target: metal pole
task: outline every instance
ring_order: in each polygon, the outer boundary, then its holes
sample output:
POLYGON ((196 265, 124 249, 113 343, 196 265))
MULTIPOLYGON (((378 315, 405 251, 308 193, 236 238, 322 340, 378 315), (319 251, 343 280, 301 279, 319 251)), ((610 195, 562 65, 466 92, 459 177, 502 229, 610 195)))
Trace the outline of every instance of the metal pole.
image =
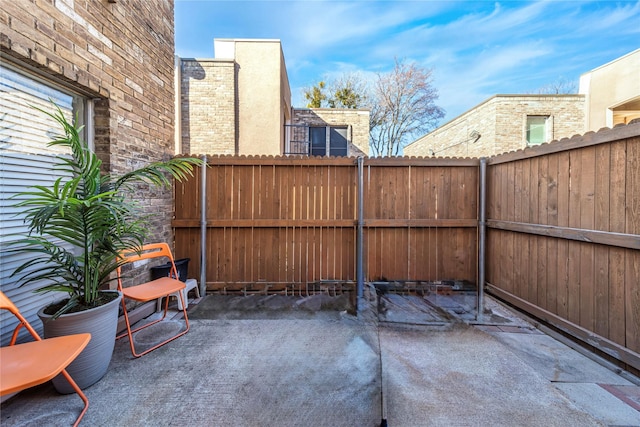
POLYGON ((486 176, 487 158, 480 158, 480 178, 479 211, 479 231, 478 254, 478 295, 476 319, 477 321, 481 321, 484 313, 484 295, 485 273, 486 241, 486 176))
POLYGON ((203 163, 201 167, 201 217, 200 221, 201 235, 200 262, 200 295, 204 297, 206 294, 206 241, 207 229, 206 188, 207 155, 202 156, 203 163))
POLYGON ((357 274, 357 310, 359 311, 361 308, 363 296, 364 280, 363 255, 364 250, 363 239, 363 226, 364 218, 363 214, 364 192, 363 187, 364 177, 364 171, 363 167, 364 159, 363 157, 357 157, 358 175, 358 200, 357 215, 358 219, 357 232, 357 258, 356 262, 357 274))

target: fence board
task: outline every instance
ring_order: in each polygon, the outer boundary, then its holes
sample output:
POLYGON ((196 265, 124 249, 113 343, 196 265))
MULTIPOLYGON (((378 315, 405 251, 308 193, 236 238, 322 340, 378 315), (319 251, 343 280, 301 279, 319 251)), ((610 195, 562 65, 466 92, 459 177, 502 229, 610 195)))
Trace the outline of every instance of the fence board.
MULTIPOLYGON (((580 321, 579 325, 590 330, 594 330, 595 312, 595 287, 594 280, 595 272, 594 268, 595 264, 594 260, 595 249, 594 245, 589 244, 581 245, 581 257, 580 280, 581 284, 580 307, 580 321)), ((593 230, 595 226, 595 172, 596 152, 595 147, 588 147, 580 150, 580 160, 582 169, 580 177, 582 197, 580 203, 580 228, 593 230)))
MULTIPOLYGON (((545 280, 547 284, 547 294, 546 309, 552 312, 558 312, 558 305, 562 304, 563 298, 560 287, 556 285, 558 282, 558 239, 547 239, 547 256, 546 275, 545 280)), ((559 158, 558 154, 548 155, 547 170, 547 224, 553 226, 558 226, 558 193, 559 158)))
MULTIPOLYGON (((526 236, 525 240, 527 243, 526 245, 529 256, 529 263, 526 263, 529 277, 526 282, 528 287, 527 293, 522 292, 517 296, 522 296, 524 299, 529 294, 529 301, 538 301, 538 259, 538 240, 537 236, 526 236)), ((506 240, 506 241, 508 245, 508 240, 506 240)))
MULTIPOLYGON (((538 257, 537 270, 537 300, 537 304, 545 309, 549 306, 548 301, 549 295, 554 292, 548 290, 547 281, 548 254, 547 249, 548 239, 544 237, 536 237, 538 257)), ((538 158, 538 223, 548 225, 548 191, 549 185, 548 156, 538 158)))
MULTIPOLYGON (((557 295, 557 305, 558 309, 557 313, 563 318, 568 318, 569 304, 569 242, 565 240, 558 240, 558 256, 557 295)), ((558 200, 558 227, 569 227, 569 184, 570 180, 569 169, 570 156, 568 151, 557 154, 558 160, 558 176, 557 180, 558 200)))
POLYGON ((626 323, 626 347, 636 352, 640 353, 640 262, 640 255, 637 251, 625 250, 625 301, 626 323))
POLYGON ((565 240, 558 240, 558 256, 557 260, 558 266, 556 280, 557 309, 556 313, 562 318, 568 319, 569 314, 569 241, 565 240))
POLYGON ((626 179, 627 185, 625 190, 627 211, 626 209, 626 233, 631 234, 640 235, 640 197, 633 197, 640 194, 640 136, 633 141, 627 144, 627 150, 625 158, 627 162, 626 171, 627 175, 626 179))

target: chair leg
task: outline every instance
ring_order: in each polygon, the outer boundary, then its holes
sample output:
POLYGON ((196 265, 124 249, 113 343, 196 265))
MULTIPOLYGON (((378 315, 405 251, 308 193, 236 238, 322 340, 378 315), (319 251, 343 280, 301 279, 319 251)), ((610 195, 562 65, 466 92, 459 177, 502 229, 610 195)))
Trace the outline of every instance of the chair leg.
POLYGON ((137 353, 133 338, 133 333, 141 330, 160 322, 165 319, 168 312, 169 297, 166 298, 165 307, 163 314, 161 318, 133 329, 131 327, 124 299, 122 297, 123 310, 127 332, 116 337, 117 340, 125 336, 129 337, 130 348, 133 356, 137 358, 142 356, 187 333, 190 327, 187 314, 187 307, 183 298, 182 292, 178 292, 179 302, 182 303, 182 310, 184 317, 186 326, 185 330, 170 338, 140 353, 137 353))
POLYGON ((72 427, 77 427, 85 414, 88 408, 89 404, 88 398, 86 396, 72 378, 67 372, 66 370, 62 370, 61 373, 66 379, 72 387, 76 393, 77 393, 84 403, 84 407, 72 427))

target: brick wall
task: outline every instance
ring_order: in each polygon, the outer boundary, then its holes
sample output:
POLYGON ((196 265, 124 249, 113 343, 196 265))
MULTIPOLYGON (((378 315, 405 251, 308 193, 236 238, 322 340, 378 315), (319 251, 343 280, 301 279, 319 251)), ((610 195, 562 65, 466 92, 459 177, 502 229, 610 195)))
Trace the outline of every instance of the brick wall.
POLYGON ((549 116, 552 127, 550 141, 584 133, 585 129, 584 113, 585 99, 583 95, 497 95, 405 147, 404 155, 411 156, 464 157, 484 157, 525 148, 526 146, 526 120, 528 115, 536 115, 549 116))
POLYGON ((236 76, 236 68, 234 60, 208 59, 203 60, 189 59, 181 59, 181 111, 182 127, 181 132, 183 153, 222 154, 237 154, 236 76))
MULTIPOLYGON (((174 153, 174 0, 118 0, 115 4, 103 0, 80 0, 20 1, 0 0, 0 45, 4 61, 35 68, 37 72, 97 100, 95 104, 95 146, 106 170, 116 174, 129 171, 153 161, 169 159, 174 153)), ((173 241, 170 223, 173 212, 172 189, 150 189, 143 186, 136 195, 144 212, 152 215, 152 232, 149 240, 173 241)))
POLYGON ((292 124, 296 125, 319 126, 351 126, 351 143, 349 149, 349 156, 369 155, 369 120, 370 114, 368 110, 352 109, 330 109, 294 109, 292 120, 292 124))

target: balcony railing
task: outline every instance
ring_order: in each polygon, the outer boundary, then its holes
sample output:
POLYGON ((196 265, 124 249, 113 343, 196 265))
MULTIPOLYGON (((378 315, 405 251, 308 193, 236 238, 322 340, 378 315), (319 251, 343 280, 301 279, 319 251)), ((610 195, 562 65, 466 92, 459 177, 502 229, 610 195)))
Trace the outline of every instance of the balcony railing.
POLYGON ((308 141, 291 140, 287 142, 284 154, 287 155, 301 155, 308 156, 310 153, 310 142, 308 141))

